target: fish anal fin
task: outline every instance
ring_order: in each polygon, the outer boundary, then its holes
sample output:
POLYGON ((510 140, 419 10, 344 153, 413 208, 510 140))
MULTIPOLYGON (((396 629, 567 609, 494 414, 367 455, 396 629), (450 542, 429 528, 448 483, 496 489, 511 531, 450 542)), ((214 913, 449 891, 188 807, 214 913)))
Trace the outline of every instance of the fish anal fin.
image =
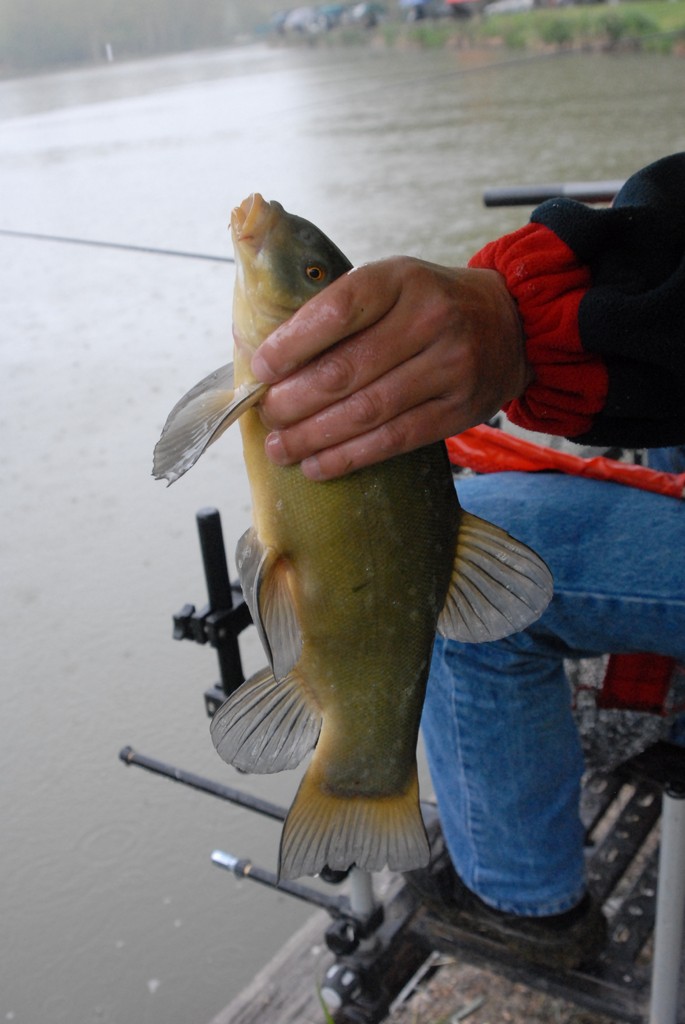
POLYGON ((301 680, 295 673, 278 682, 269 669, 264 669, 244 683, 222 704, 213 717, 210 728, 211 737, 217 751, 223 760, 245 772, 268 773, 294 768, 316 744, 321 726, 321 714, 308 698, 301 680))
POLYGON ((323 785, 315 757, 303 778, 283 828, 279 854, 279 879, 289 879, 318 874, 326 866, 336 870, 344 870, 354 864, 364 871, 382 870, 386 865, 392 870, 403 871, 425 866, 429 863, 430 851, 419 803, 418 781, 415 770, 406 791, 399 794, 379 797, 334 795, 323 785))
POLYGON ((274 549, 263 545, 254 528, 250 528, 241 538, 237 546, 236 559, 243 593, 276 679, 284 678, 297 665, 302 649, 302 638, 292 591, 292 575, 289 562, 274 549))
POLYGON ((553 580, 548 567, 536 553, 502 529, 469 513, 463 512, 459 530, 451 583, 445 605, 438 621, 438 631, 447 638, 470 642, 491 641, 518 632, 537 620, 549 603, 553 592, 553 580))
POLYGON ((247 383, 234 390, 233 364, 226 364, 204 378, 179 400, 170 412, 154 450, 153 463, 153 476, 157 479, 166 479, 169 485, 174 482, 194 465, 203 453, 244 411, 257 403, 268 387, 260 382, 247 383))

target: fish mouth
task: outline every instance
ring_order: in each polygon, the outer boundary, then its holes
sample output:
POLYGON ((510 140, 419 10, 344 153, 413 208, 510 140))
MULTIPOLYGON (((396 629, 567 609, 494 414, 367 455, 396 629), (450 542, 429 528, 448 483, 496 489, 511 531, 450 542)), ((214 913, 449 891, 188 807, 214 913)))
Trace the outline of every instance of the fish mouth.
POLYGON ((259 193, 253 193, 232 210, 231 217, 231 228, 236 243, 247 244, 259 248, 268 230, 269 225, 277 214, 276 208, 279 204, 267 202, 259 193))

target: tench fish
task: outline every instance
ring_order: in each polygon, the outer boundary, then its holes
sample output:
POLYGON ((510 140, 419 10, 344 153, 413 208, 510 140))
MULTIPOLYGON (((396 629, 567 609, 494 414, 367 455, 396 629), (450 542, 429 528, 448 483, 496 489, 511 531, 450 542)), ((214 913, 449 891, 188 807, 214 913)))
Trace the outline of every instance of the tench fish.
POLYGON ((329 482, 309 482, 298 466, 277 467, 265 455, 266 432, 256 406, 267 388, 252 377, 249 359, 262 340, 310 297, 352 267, 349 261, 317 227, 254 194, 232 211, 231 224, 237 267, 233 310, 234 364, 209 375, 172 409, 155 452, 154 476, 173 481, 190 467, 208 445, 239 417, 253 504, 253 523, 238 544, 237 563, 243 591, 270 663, 226 700, 212 719, 211 736, 222 759, 246 772, 274 772, 295 767, 313 748, 314 752, 283 827, 279 857, 280 878, 319 873, 324 867, 409 870, 428 863, 429 848, 419 806, 416 745, 435 632, 466 641, 493 640, 526 627, 544 611, 552 592, 551 574, 537 555, 500 529, 460 509, 444 444, 436 443, 329 482))

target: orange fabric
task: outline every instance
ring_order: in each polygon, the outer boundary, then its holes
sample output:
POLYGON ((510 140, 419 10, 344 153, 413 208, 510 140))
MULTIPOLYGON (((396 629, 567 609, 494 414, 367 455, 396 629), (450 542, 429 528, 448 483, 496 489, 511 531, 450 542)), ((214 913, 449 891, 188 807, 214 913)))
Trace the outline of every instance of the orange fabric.
POLYGON ((623 463, 604 457, 584 458, 527 441, 482 424, 446 440, 450 461, 454 464, 482 473, 505 471, 555 471, 619 483, 682 499, 685 495, 685 474, 671 474, 657 471, 641 466, 623 463))

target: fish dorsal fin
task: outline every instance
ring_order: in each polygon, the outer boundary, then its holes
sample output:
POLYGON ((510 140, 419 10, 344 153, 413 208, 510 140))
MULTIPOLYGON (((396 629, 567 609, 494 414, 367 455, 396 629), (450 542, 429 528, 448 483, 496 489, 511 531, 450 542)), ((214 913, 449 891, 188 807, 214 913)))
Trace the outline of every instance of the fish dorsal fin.
POLYGON ((157 479, 166 479, 170 485, 191 468, 207 448, 248 408, 257 403, 268 387, 260 382, 245 384, 234 390, 233 364, 228 364, 214 371, 197 384, 177 402, 168 417, 154 451, 153 476, 157 479))
POLYGON ((500 528, 471 514, 463 512, 459 530, 451 583, 446 602, 438 622, 438 631, 447 638, 470 642, 480 642, 498 639, 524 629, 540 616, 550 601, 553 590, 552 576, 546 565, 536 553, 500 528))
POLYGON ((224 761, 246 772, 269 773, 294 768, 316 744, 321 727, 321 715, 317 707, 307 701, 305 688, 296 672, 277 682, 269 669, 264 669, 252 677, 224 702, 214 715, 210 728, 211 737, 217 751, 224 761))
POLYGON ((254 528, 250 528, 241 538, 236 548, 236 560, 243 592, 276 680, 285 678, 298 662, 302 649, 302 637, 290 586, 290 570, 287 560, 272 548, 264 547, 254 528))

